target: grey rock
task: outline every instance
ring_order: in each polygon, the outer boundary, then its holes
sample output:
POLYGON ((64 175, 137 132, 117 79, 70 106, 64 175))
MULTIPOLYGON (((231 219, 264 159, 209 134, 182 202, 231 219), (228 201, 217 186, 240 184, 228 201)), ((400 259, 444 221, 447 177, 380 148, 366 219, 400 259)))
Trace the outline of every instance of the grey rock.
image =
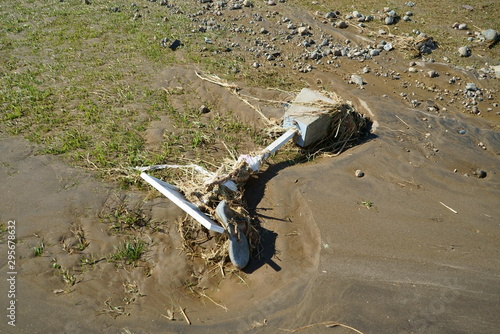
POLYGON ((391 43, 386 43, 383 47, 383 48, 385 51, 389 51, 393 50, 393 47, 391 43))
POLYGON ((418 72, 417 68, 413 67, 410 67, 408 70, 408 72, 413 73, 417 73, 418 72))
POLYGON ((469 57, 471 55, 471 51, 467 46, 463 46, 458 49, 458 52, 461 57, 469 57))
POLYGON ((203 114, 209 113, 210 111, 210 110, 207 106, 203 105, 199 107, 199 112, 203 114))
POLYGON ((351 75, 350 83, 356 84, 360 86, 364 85, 363 84, 363 80, 361 76, 353 74, 354 75, 351 75))
POLYGON ((336 23, 336 27, 339 28, 343 29, 348 27, 348 24, 344 21, 340 21, 336 23))
POLYGON ((461 24, 459 24, 457 28, 459 30, 467 30, 467 24, 463 23, 461 24))
POLYGON ((467 83, 466 86, 466 90, 471 91, 477 91, 478 89, 475 83, 467 83))
POLYGON ((479 169, 477 169, 474 174, 479 178, 485 178, 487 176, 487 172, 483 170, 479 169))
POLYGON ((390 25, 394 23, 394 17, 390 16, 386 16, 388 17, 385 17, 384 21, 386 25, 390 25))
POLYGON ((355 176, 359 178, 363 177, 364 175, 364 173, 360 170, 356 170, 355 172, 355 176))
POLYGON ((406 14, 403 18, 404 21, 407 22, 411 21, 411 18, 407 15, 406 14))
POLYGON ((378 56, 380 53, 381 52, 377 49, 371 49, 369 52, 370 56, 378 56))
POLYGON ((328 12, 325 14, 325 18, 329 19, 334 18, 336 18, 337 17, 335 13, 333 12, 328 12))
POLYGON ((359 12, 360 11, 353 11, 352 14, 353 17, 358 18, 362 16, 359 12))
POLYGON ((434 78, 438 76, 438 72, 434 70, 431 70, 427 72, 427 73, 430 78, 434 78))
POLYGON ((495 42, 499 40, 499 35, 497 31, 493 29, 488 29, 486 30, 481 32, 482 36, 489 42, 495 42))

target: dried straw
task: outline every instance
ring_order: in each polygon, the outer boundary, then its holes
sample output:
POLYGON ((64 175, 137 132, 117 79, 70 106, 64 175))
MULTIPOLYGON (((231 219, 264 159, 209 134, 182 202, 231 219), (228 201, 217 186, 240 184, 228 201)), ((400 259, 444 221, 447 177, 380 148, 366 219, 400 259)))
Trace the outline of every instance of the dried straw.
MULTIPOLYGON (((234 224, 238 224, 248 240, 251 252, 261 248, 259 233, 248 212, 243 197, 243 192, 245 184, 253 172, 245 160, 237 161, 232 154, 232 159, 225 160, 214 173, 196 164, 181 165, 159 165, 142 168, 141 171, 147 171, 163 169, 175 170, 177 178, 173 183, 177 186, 188 200, 196 205, 209 216, 215 219, 215 208, 222 200, 226 200, 229 206, 235 214, 234 224), (228 181, 234 182, 237 186, 237 191, 233 191, 224 185, 228 181)), ((339 154, 347 147, 354 144, 362 134, 368 122, 366 118, 355 111, 352 105, 343 101, 336 94, 323 91, 323 95, 327 96, 334 102, 317 101, 299 104, 319 110, 311 113, 326 116, 329 123, 329 134, 322 141, 302 150, 303 154, 308 158, 322 154, 339 154)), ((179 223, 179 231, 183 240, 182 250, 191 258, 199 258, 205 261, 209 271, 221 268, 222 275, 229 263, 227 234, 211 234, 204 227, 187 217, 179 223)), ((244 102, 249 104, 248 100, 239 94, 240 88, 214 75, 203 76, 196 71, 197 76, 201 79, 227 88, 244 102)), ((278 135, 283 129, 262 115, 264 119, 268 121, 268 132, 278 135)), ((273 103, 283 103, 283 101, 269 101, 273 103)))

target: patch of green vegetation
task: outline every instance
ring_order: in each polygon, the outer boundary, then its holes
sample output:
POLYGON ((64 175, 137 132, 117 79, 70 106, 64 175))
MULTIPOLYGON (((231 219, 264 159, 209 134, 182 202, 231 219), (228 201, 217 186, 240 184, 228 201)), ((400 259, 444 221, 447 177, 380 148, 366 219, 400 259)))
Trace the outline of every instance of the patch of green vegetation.
POLYGON ((43 240, 42 240, 38 246, 33 247, 33 252, 35 257, 43 256, 42 255, 45 249, 45 244, 43 240))
POLYGON ((373 207, 373 202, 369 201, 363 201, 359 204, 366 206, 365 207, 369 209, 369 208, 373 207))
POLYGON ((111 259, 116 261, 123 260, 127 264, 133 264, 137 262, 142 256, 146 250, 148 244, 144 241, 136 238, 134 239, 125 241, 121 244, 119 246, 115 246, 115 253, 111 255, 111 259))
POLYGON ((114 208, 110 209, 109 212, 101 213, 100 217, 102 222, 110 225, 110 229, 117 233, 122 233, 128 231, 134 231, 148 226, 149 220, 143 211, 141 207, 136 207, 133 209, 128 208, 125 204, 121 203, 114 208))
POLYGON ((69 269, 63 267, 57 263, 55 259, 53 259, 53 268, 57 270, 57 272, 61 277, 64 282, 69 286, 73 286, 76 282, 76 278, 69 270, 69 269))

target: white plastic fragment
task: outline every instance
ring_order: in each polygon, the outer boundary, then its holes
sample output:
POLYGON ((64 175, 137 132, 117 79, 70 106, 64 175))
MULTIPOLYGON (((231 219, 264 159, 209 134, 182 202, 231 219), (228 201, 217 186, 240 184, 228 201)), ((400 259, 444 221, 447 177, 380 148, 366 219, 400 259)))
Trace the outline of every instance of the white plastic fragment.
POLYGON ((195 205, 185 199, 183 195, 179 192, 179 188, 176 187, 166 182, 162 181, 147 174, 142 172, 140 176, 147 182, 173 202, 194 219, 204 226, 208 229, 220 233, 224 233, 224 228, 220 226, 215 223, 198 209, 195 205))

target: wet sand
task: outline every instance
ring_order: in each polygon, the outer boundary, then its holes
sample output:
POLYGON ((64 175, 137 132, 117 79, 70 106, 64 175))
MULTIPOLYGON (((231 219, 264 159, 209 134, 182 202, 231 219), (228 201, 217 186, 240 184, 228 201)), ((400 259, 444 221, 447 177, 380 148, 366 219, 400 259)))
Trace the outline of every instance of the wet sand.
MULTIPOLYGON (((126 329, 133 333, 275 333, 312 324, 336 322, 350 326, 364 333, 495 333, 500 323, 500 227, 499 132, 491 128, 499 122, 494 115, 474 116, 462 113, 457 106, 436 112, 411 107, 400 95, 400 83, 371 73, 364 75, 364 90, 349 84, 341 78, 360 69, 364 64, 340 67, 335 75, 317 72, 308 77, 308 86, 335 92, 373 120, 371 132, 361 143, 335 157, 320 157, 310 162, 291 166, 284 163, 273 164, 248 182, 246 196, 250 211, 261 221, 265 254, 263 261, 253 258, 240 277, 233 274, 204 281, 208 298, 192 295, 184 286, 194 275, 204 270, 181 253, 177 222, 184 214, 166 199, 139 191, 121 191, 115 184, 102 181, 90 172, 71 167, 56 157, 35 154, 36 148, 22 139, 3 136, 0 140, 1 223, 15 219, 17 240, 16 327, 8 326, 3 314, 0 329, 2 333, 121 333, 126 329), (118 240, 99 219, 99 213, 116 200, 143 204, 147 215, 163 223, 161 230, 149 235, 152 245, 147 254, 148 262, 134 269, 117 267, 114 263, 98 260, 91 269, 75 271, 76 283, 68 289, 53 266, 54 261, 66 268, 80 268, 81 254, 71 254, 61 248, 61 241, 69 239, 75 226, 81 227, 89 244, 83 254, 111 254, 118 240), (47 248, 41 257, 34 257, 32 250, 42 239, 47 248), (126 314, 113 318, 110 306, 123 306, 126 314), (487 172, 486 178, 478 178, 474 173, 478 168, 487 172), (139 294, 128 293, 126 286, 132 282, 139 294), (179 310, 181 306, 192 323, 187 325, 179 310), (168 309, 174 311, 175 322, 167 319, 168 309), (359 179, 353 174, 359 169, 366 174, 359 179)), ((201 96, 220 107, 220 113, 235 111, 237 117, 256 126, 264 126, 256 113, 223 88, 197 79, 192 67, 180 67, 157 74, 158 87, 190 84, 193 96, 201 96)), ((457 75, 465 82, 477 82, 481 87, 498 88, 498 79, 479 81, 472 75, 444 64, 418 64, 423 72, 405 75, 404 79, 428 81, 424 72, 435 68, 447 73, 431 82, 441 88, 456 89, 448 84, 448 78, 457 75)), ((163 131, 169 131, 168 120, 152 122, 146 135, 149 146, 160 145, 163 131)), ((302 329, 300 333, 353 333, 349 328, 317 326, 302 329)), ((268 99, 286 98, 286 93, 243 87, 253 95, 268 99)), ((8 271, 6 257, 0 257, 0 292, 8 291, 5 276, 8 271)), ((280 110, 262 103, 262 110, 268 117, 281 118, 280 110)), ((421 100, 434 99, 435 93, 411 88, 421 100)), ((405 60, 390 60, 391 68, 403 72, 407 65, 405 60)), ((5 314, 8 300, 1 296, 0 308, 5 314)), ((0 253, 6 255, 7 245, 2 241, 0 253)), ((379 59, 381 68, 390 65, 379 59)))

